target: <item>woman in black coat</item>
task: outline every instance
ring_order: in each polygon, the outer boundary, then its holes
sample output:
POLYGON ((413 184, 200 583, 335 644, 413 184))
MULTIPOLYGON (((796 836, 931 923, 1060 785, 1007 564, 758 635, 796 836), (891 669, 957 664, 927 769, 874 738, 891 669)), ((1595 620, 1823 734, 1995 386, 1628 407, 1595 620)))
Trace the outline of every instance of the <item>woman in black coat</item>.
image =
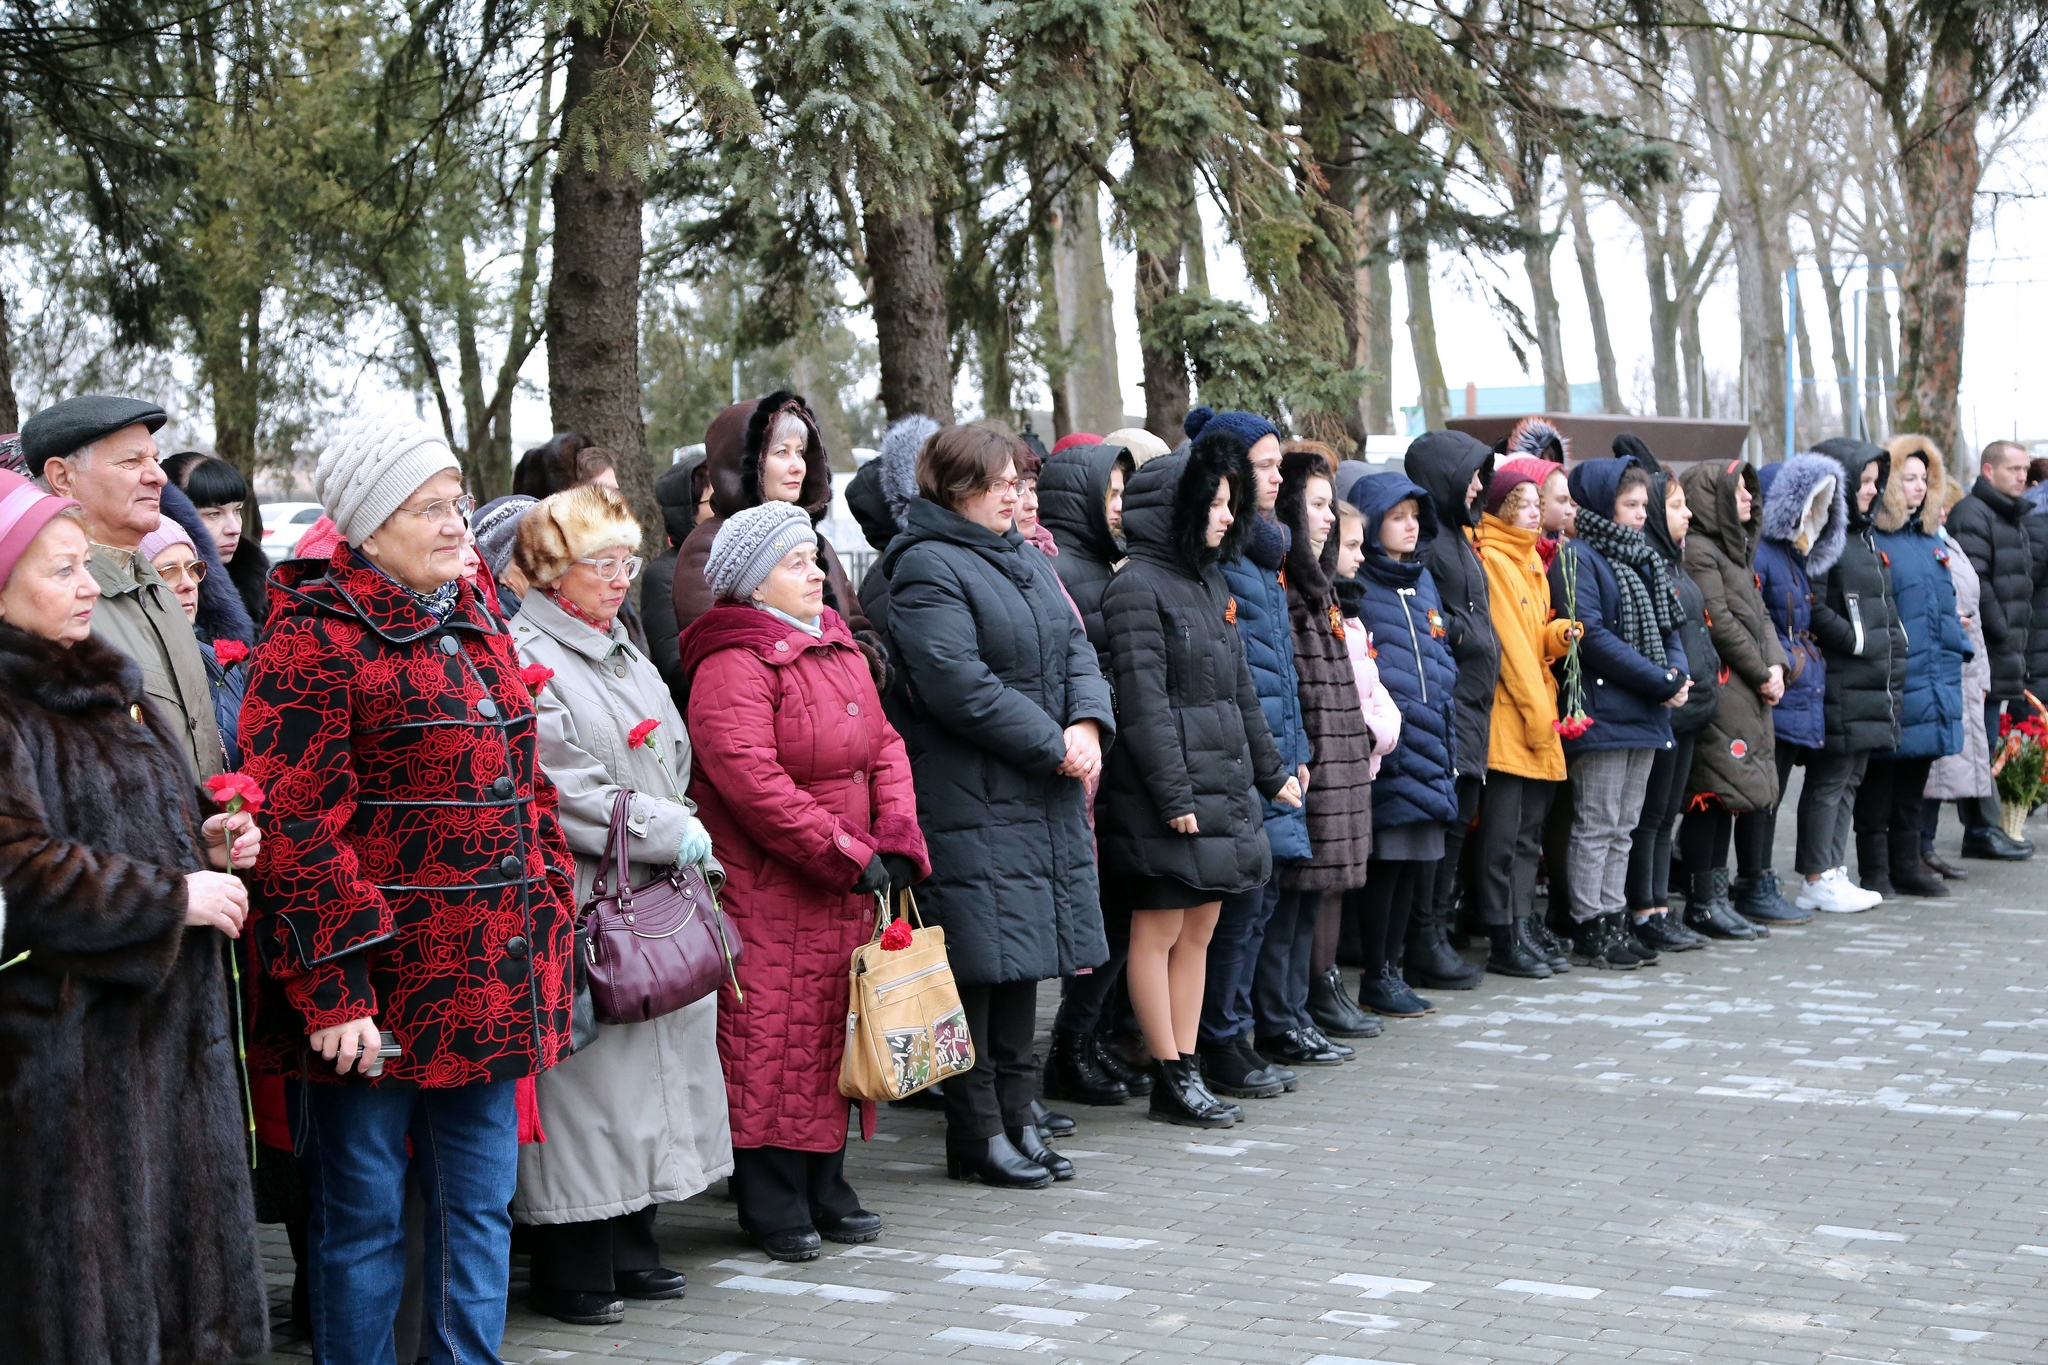
POLYGON ((1300 791, 1273 742, 1235 627, 1235 606, 1217 563, 1247 528, 1256 496, 1243 442, 1221 428, 1201 434, 1187 451, 1152 460, 1134 475, 1124 497, 1124 531, 1131 559, 1103 593, 1103 613, 1124 725, 1122 743, 1113 751, 1097 806, 1099 843, 1107 896, 1134 910, 1127 975, 1132 1000, 1155 1064, 1151 1117, 1202 1128, 1229 1126, 1236 1116, 1205 1087, 1194 1058, 1209 942, 1223 897, 1265 885, 1273 867, 1254 790, 1298 807, 1300 791))
POLYGON ((245 890, 225 872, 230 837, 236 866, 252 865, 258 849, 249 816, 200 815, 210 807, 132 660, 88 634, 98 588, 86 570, 87 536, 59 498, 36 498, 24 479, 0 472, 0 886, 6 909, 0 980, 0 1162, 10 1190, 0 1249, 0 1360, 58 1365, 227 1365, 267 1350, 267 1300, 257 1256, 235 1034, 221 934, 238 936, 248 908, 245 890))
POLYGON ((882 559, 890 588, 890 647, 903 672, 887 708, 910 753, 919 809, 933 870, 918 899, 925 918, 942 926, 977 1054, 972 1072, 946 1081, 949 1173, 1009 1187, 1035 1187, 1072 1176, 1072 1165, 1045 1147, 1032 1112, 1036 1067, 1032 1051, 1038 983, 1106 960, 1086 795, 1115 729, 1114 711, 1094 653, 1048 559, 1013 528, 1018 470, 1028 447, 984 426, 942 429, 925 442, 915 465, 920 496, 905 509, 906 528, 882 559))

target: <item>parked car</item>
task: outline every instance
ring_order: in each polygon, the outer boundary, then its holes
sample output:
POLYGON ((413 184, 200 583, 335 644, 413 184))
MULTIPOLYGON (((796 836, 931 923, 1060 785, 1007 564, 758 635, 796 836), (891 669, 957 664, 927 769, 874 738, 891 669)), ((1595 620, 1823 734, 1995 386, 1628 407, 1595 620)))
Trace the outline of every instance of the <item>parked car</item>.
POLYGON ((306 502, 282 502, 263 505, 261 509, 262 527, 262 547, 274 564, 291 558, 299 538, 325 514, 321 504, 306 502))

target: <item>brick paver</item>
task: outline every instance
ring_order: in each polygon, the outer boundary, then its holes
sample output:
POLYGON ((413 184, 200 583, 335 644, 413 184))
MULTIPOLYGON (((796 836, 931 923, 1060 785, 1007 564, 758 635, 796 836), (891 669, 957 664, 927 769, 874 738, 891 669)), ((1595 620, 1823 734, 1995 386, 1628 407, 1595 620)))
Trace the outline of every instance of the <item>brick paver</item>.
MULTIPOLYGON (((865 1203, 888 1220, 882 1240, 793 1267, 771 1264, 740 1237, 721 1188, 663 1212, 660 1237, 691 1283, 686 1299, 629 1306, 625 1323, 605 1329, 563 1327, 519 1307, 523 1265, 503 1353, 508 1362, 836 1365, 923 1358, 1008 1362, 1037 1358, 1108 1365, 1548 1362, 2018 1362, 2048 1358, 2048 1201, 2040 1161, 2048 1081, 2048 857, 2027 865, 1974 864, 1950 902, 1893 901, 1861 916, 1824 917, 1755 946, 1715 946, 1636 973, 1574 972, 1550 983, 1489 978, 1478 991, 1437 993, 1438 1015, 1391 1026, 1346 1067, 1307 1071, 1295 1095, 1247 1103, 1248 1122, 1218 1133, 1148 1123, 1140 1107, 1074 1111, 1081 1128, 1062 1144, 1081 1176, 1042 1192, 1003 1192, 945 1180, 939 1116, 885 1108, 879 1142, 853 1145, 848 1170, 865 1203)), ((304 1344, 282 1341, 275 1365, 303 1357, 304 1344)), ((270 1263, 281 1293, 289 1260, 270 1263)))

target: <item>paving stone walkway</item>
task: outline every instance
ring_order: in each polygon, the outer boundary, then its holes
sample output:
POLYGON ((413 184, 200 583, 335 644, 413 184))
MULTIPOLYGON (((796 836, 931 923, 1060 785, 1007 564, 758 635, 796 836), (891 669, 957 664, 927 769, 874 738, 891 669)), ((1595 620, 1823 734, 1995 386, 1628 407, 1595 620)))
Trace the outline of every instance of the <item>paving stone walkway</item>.
MULTIPOLYGON (((1776 933, 1769 942, 1669 956, 1661 968, 1526 983, 1490 977, 1478 991, 1438 993, 1436 1016, 1393 1024, 1348 1066, 1306 1072, 1297 1094, 1248 1104, 1247 1123, 1205 1134, 1148 1122, 1139 1107, 1074 1111, 1081 1128, 1062 1144, 1081 1176, 1043 1192, 1008 1193, 945 1180, 939 1116, 885 1108, 880 1141, 854 1145, 848 1170, 865 1203, 888 1220, 882 1240, 798 1266, 773 1265, 741 1239, 720 1189, 662 1213, 661 1240, 691 1282, 684 1300, 633 1305, 615 1328, 569 1328, 524 1312, 522 1265, 503 1354, 511 1362, 684 1362, 688 1365, 850 1365, 911 1359, 1303 1365, 1511 1361, 2020 1362, 2048 1359, 2048 1166, 2048 893, 2048 859, 2017 865, 1974 864, 1952 901, 1902 901, 1776 933)), ((285 1341, 271 1361, 294 1362, 306 1347, 285 1341)), ((278 1290, 288 1282, 289 1260, 272 1260, 278 1290)))

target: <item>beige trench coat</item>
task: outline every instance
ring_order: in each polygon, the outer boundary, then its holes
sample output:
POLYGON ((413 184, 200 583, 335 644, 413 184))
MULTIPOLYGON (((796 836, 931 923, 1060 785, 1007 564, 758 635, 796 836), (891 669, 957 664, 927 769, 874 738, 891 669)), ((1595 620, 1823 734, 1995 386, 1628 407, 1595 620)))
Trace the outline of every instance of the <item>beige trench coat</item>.
MULTIPOLYGON (((567 1223, 602 1219, 693 1196, 733 1169, 726 1091, 716 1043, 716 995, 675 1013, 637 1025, 600 1025, 598 1039, 538 1078, 537 1095, 546 1142, 521 1146, 514 1218, 526 1223, 567 1223)), ((560 793, 561 823, 576 859, 578 905, 588 896, 605 845, 612 808, 620 785, 634 789, 628 824, 631 876, 638 882, 675 861, 689 815, 649 750, 627 748, 628 732, 644 718, 662 722, 653 739, 680 788, 689 781, 690 748, 684 725, 654 664, 630 645, 620 625, 604 637, 537 590, 529 592, 510 628, 523 665, 541 663, 555 672, 538 699, 540 764, 560 793)))
POLYGON ((91 545, 87 567, 102 590, 91 624, 92 634, 135 660, 141 669, 144 690, 179 738, 197 783, 224 771, 225 755, 217 725, 204 656, 178 601, 152 565, 133 552, 96 543, 91 545))

